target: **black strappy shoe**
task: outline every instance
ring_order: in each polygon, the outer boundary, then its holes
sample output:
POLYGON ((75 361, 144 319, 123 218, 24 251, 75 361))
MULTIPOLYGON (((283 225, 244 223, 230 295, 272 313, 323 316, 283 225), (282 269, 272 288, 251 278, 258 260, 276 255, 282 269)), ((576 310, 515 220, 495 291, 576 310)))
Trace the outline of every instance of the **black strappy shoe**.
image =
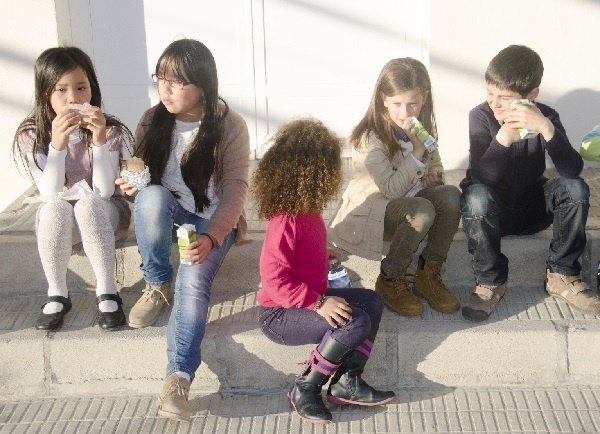
POLYGON ((67 298, 60 296, 49 296, 46 303, 42 307, 42 312, 38 319, 36 323, 35 328, 39 330, 50 330, 50 331, 58 329, 63 323, 63 319, 66 314, 71 310, 72 304, 69 295, 67 298), (45 305, 51 302, 57 302, 62 304, 63 308, 60 312, 49 314, 42 313, 45 305))
POLYGON ((102 294, 97 297, 98 304, 103 301, 109 300, 117 302, 118 306, 117 310, 113 312, 105 312, 99 311, 98 320, 98 324, 100 328, 106 331, 113 331, 118 330, 121 326, 125 324, 125 316, 124 312, 122 308, 122 301, 121 297, 117 294, 102 294))

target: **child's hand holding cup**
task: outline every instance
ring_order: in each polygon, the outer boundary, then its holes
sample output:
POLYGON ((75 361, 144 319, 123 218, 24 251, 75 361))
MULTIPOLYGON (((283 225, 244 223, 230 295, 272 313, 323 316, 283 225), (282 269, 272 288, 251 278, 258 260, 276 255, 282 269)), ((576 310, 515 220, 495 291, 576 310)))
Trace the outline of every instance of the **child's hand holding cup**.
POLYGON ((150 183, 150 177, 149 168, 145 165, 143 160, 137 157, 133 157, 125 161, 126 167, 120 173, 121 177, 132 187, 139 191, 150 183))

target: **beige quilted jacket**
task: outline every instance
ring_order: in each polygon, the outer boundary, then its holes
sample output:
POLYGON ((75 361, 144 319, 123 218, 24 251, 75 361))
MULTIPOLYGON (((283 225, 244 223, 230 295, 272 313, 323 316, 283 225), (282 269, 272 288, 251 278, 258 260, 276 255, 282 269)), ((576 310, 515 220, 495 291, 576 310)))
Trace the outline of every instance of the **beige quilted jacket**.
POLYGON ((381 260, 383 252, 384 217, 387 205, 391 199, 402 197, 413 187, 416 181, 430 171, 444 171, 438 150, 430 153, 424 169, 408 151, 398 151, 390 161, 384 144, 373 134, 369 134, 368 139, 364 136, 360 153, 353 148, 352 157, 352 178, 346 190, 343 194, 341 202, 328 228, 329 241, 335 246, 356 255, 374 260, 381 260))

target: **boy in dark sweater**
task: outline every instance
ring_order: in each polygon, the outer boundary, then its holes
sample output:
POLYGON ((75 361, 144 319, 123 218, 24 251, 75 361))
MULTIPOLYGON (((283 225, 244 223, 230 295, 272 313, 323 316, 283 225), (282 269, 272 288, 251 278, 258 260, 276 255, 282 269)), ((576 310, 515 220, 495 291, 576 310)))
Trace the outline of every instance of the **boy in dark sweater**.
POLYGON ((498 52, 486 69, 487 100, 470 111, 469 119, 470 147, 469 169, 462 183, 461 210, 464 230, 468 239, 468 248, 473 257, 476 289, 462 309, 463 317, 473 321, 485 321, 505 292, 508 276, 508 259, 501 251, 501 237, 511 234, 518 235, 535 233, 553 224, 554 231, 547 258, 546 291, 552 296, 561 298, 578 311, 600 315, 600 300, 579 277, 581 269, 579 260, 586 242, 585 228, 589 206, 589 187, 579 176, 583 166, 582 157, 571 146, 557 112, 546 105, 534 102, 538 95, 543 72, 543 65, 538 53, 525 46, 512 45, 498 52), (548 180, 544 176, 546 151, 560 176, 548 180), (523 129, 540 133, 530 138, 520 136, 523 129), (519 99, 529 99, 531 105, 514 103, 519 99))

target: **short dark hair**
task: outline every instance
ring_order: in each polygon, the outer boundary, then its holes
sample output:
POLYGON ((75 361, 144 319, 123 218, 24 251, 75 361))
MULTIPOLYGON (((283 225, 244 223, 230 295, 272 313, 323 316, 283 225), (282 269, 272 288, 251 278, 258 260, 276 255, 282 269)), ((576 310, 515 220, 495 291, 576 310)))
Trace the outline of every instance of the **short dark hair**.
POLYGON ((500 88, 516 92, 525 98, 532 90, 540 86, 544 70, 542 61, 539 55, 529 47, 521 45, 511 45, 501 50, 491 61, 485 73, 486 82, 500 88))

